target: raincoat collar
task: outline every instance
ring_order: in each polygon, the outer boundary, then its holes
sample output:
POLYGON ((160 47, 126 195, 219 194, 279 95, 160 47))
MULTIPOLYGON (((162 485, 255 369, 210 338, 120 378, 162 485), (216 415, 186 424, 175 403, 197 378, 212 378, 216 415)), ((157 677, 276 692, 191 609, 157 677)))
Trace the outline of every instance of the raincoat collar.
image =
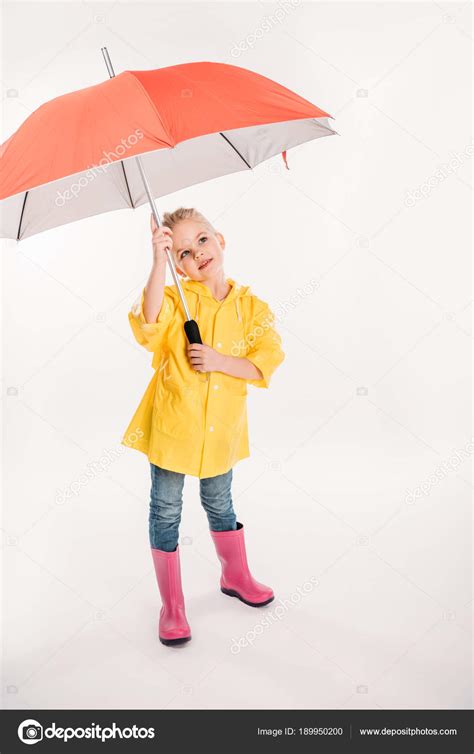
POLYGON ((190 279, 180 282, 185 293, 193 292, 196 295, 194 307, 194 318, 197 323, 199 318, 201 299, 210 299, 212 305, 216 308, 223 306, 227 306, 230 302, 234 302, 237 319, 242 322, 242 316, 240 299, 244 296, 253 296, 250 286, 243 286, 239 284, 233 279, 229 277, 225 281, 231 285, 231 289, 224 300, 219 301, 215 299, 208 287, 203 282, 190 279))
POLYGON ((243 286, 239 284, 232 278, 228 277, 225 281, 231 285, 231 289, 225 299, 219 301, 215 299, 208 287, 203 282, 190 279, 181 282, 182 288, 187 291, 193 291, 198 294, 199 298, 201 296, 212 299, 216 304, 224 304, 236 298, 246 295, 252 295, 249 286, 243 286))

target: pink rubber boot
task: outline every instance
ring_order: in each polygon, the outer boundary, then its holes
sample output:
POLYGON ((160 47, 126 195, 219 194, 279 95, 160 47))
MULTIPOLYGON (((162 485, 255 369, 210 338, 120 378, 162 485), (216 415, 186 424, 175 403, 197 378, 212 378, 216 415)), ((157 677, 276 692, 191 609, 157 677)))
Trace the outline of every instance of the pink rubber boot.
POLYGON ((181 583, 179 545, 174 552, 168 552, 157 549, 151 548, 157 581, 162 601, 159 622, 159 640, 166 645, 173 645, 183 643, 191 639, 191 630, 186 618, 184 600, 181 583))
POLYGON ((255 607, 263 606, 274 600, 274 594, 271 588, 255 580, 250 573, 247 561, 244 534, 244 525, 237 521, 237 530, 217 531, 210 530, 222 568, 222 573, 220 581, 221 591, 225 594, 236 597, 246 604, 255 607))

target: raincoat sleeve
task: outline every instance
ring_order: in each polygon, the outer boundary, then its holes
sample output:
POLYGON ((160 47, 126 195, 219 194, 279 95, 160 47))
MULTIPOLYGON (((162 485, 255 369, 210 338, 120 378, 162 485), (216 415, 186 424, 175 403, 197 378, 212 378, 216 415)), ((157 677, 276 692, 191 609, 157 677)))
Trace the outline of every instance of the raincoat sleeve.
POLYGON ((144 290, 132 306, 131 310, 128 315, 129 320, 134 336, 138 343, 150 351, 155 352, 164 345, 169 325, 174 316, 176 305, 176 300, 169 291, 169 287, 165 286, 162 307, 155 323, 147 323, 143 312, 144 296, 144 290))
POLYGON ((261 302, 257 312, 252 319, 250 330, 247 336, 250 348, 245 357, 261 370, 263 378, 254 380, 246 379, 246 383, 262 388, 268 388, 272 374, 285 358, 281 345, 281 338, 275 328, 274 315, 268 304, 261 302))

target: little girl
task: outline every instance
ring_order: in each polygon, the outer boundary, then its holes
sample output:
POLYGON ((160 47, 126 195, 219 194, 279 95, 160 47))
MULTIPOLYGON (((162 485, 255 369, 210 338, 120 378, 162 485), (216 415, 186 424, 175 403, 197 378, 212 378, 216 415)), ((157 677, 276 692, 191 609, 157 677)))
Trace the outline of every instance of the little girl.
POLYGON ((162 602, 159 623, 159 637, 162 644, 171 645, 188 641, 192 635, 186 616, 181 581, 178 539, 185 474, 199 477, 201 503, 207 515, 210 531, 222 569, 220 581, 221 591, 253 607, 265 605, 275 599, 272 589, 254 579, 249 570, 246 555, 243 524, 237 521, 231 494, 232 469, 237 462, 249 456, 246 404, 247 384, 268 389, 271 376, 285 357, 269 306, 251 292, 250 287, 238 284, 224 273, 224 238, 199 211, 182 207, 171 213, 165 213, 159 229, 151 215, 153 265, 146 286, 128 316, 135 339, 152 353, 154 374, 121 442, 146 454, 151 466, 151 495, 149 513, 149 536, 153 561, 162 602), (184 329, 186 316, 176 285, 165 286, 167 258, 166 249, 171 252, 191 317, 198 323, 203 344, 189 344, 184 329))

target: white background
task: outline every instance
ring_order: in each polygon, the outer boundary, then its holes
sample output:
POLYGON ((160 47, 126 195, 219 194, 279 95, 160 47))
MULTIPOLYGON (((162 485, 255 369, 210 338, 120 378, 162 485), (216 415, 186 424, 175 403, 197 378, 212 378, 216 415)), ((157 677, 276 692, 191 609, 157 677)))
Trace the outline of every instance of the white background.
POLYGON ((126 315, 148 276, 151 254, 148 208, 108 213, 2 246, 4 368, 2 394, 4 451, 3 560, 5 571, 3 602, 4 640, 3 706, 10 708, 465 708, 471 706, 470 637, 472 598, 470 563, 470 323, 472 292, 470 279, 471 129, 471 11, 469 3, 295 3, 265 32, 261 24, 285 3, 13 3, 3 6, 2 112, 4 141, 45 100, 108 78, 99 47, 107 45, 116 72, 204 60, 226 62, 252 69, 287 86, 333 115, 339 135, 289 150, 287 171, 280 155, 255 169, 181 191, 158 201, 159 211, 196 205, 226 237, 226 272, 284 314, 278 323, 286 356, 268 391, 249 388, 248 402, 251 456, 234 467, 233 504, 246 529, 248 554, 253 576, 275 588, 276 602, 258 611, 219 593, 219 567, 199 498, 198 478, 186 477, 181 538, 183 585, 194 640, 177 651, 160 645, 157 635, 159 599, 148 542, 149 466, 145 456, 120 445, 120 439, 152 375, 149 353, 135 343, 126 315), (65 501, 64 495, 93 462, 114 458, 65 501), (298 590, 313 577, 319 583, 298 602, 298 590), (407 196, 424 185, 428 194, 407 206, 407 196), (278 599, 295 600, 277 619, 278 599), (312 295, 299 294, 312 278, 318 282, 312 295), (253 638, 253 644, 232 652, 236 640, 253 638), (461 155, 460 165, 447 172, 453 154, 461 155))

